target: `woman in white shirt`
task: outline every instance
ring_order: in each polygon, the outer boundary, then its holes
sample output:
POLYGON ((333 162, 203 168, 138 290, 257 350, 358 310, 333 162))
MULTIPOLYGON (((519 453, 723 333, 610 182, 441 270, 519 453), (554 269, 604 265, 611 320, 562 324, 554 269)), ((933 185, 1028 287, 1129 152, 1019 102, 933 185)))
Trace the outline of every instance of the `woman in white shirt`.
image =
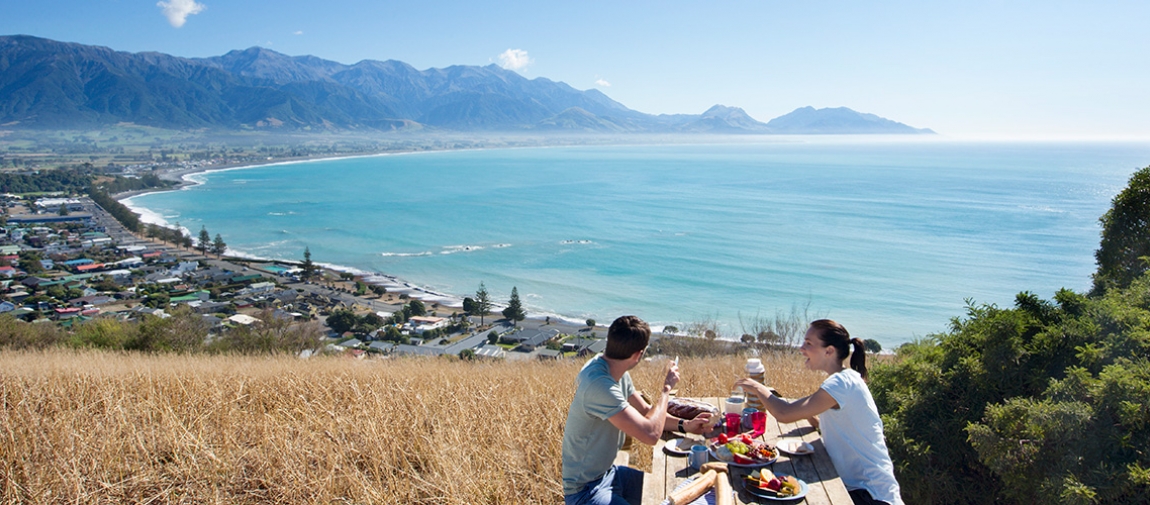
POLYGON ((866 382, 865 349, 861 339, 851 337, 845 328, 835 321, 823 319, 811 323, 800 349, 808 369, 825 371, 829 376, 815 393, 792 402, 773 396, 769 388, 751 379, 740 379, 734 385, 758 396, 765 408, 781 422, 788 423, 817 416, 824 445, 839 475, 856 505, 876 503, 895 505, 903 504, 885 441, 882 422, 866 382), (843 361, 850 355, 850 368, 844 367, 843 361))

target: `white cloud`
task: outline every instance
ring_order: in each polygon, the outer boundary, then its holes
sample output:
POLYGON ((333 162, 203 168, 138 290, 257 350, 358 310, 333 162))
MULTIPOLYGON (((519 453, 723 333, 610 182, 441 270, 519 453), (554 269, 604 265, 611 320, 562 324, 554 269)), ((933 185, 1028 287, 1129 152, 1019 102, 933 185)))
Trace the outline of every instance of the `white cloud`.
POLYGON ((298 30, 294 32, 293 33, 293 34, 298 36, 299 35, 303 35, 304 32, 302 30, 298 30))
POLYGON ((499 55, 500 64, 502 68, 517 71, 524 68, 533 62, 526 51, 519 49, 509 49, 499 55))
POLYGON ((611 85, 609 82, 604 79, 600 78, 595 81, 595 84, 601 87, 610 87, 611 85))
POLYGON ((178 28, 182 27, 185 23, 189 15, 196 14, 201 12, 206 9, 206 5, 198 3, 194 0, 170 0, 157 2, 157 6, 161 7, 163 14, 172 26, 178 28))

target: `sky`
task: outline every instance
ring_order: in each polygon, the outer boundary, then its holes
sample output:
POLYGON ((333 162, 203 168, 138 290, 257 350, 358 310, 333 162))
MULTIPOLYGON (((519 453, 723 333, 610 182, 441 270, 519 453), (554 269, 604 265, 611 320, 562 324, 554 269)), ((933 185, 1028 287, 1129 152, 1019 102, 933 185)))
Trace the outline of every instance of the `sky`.
POLYGON ((1150 2, 1145 0, 1081 1, 1046 0, 886 1, 626 1, 537 2, 327 0, 0 0, 0 35, 24 34, 133 52, 155 51, 183 57, 207 57, 258 46, 293 56, 310 55, 347 64, 365 60, 401 60, 419 69, 497 64, 531 78, 545 77, 582 89, 598 89, 628 107, 646 113, 700 113, 715 104, 739 107, 764 122, 800 107, 847 107, 958 138, 1150 138, 1150 2))

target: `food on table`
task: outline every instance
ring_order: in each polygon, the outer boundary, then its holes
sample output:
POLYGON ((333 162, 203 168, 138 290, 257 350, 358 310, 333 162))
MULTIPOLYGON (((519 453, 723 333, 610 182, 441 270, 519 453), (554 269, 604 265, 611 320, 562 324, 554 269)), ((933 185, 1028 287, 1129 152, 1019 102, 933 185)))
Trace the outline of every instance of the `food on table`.
POLYGON ((679 398, 674 398, 668 401, 667 412, 672 416, 687 420, 692 420, 704 413, 708 413, 712 414, 712 427, 718 423, 719 413, 718 408, 708 403, 695 400, 679 398))
POLYGON ((792 476, 778 476, 768 469, 763 469, 759 470, 755 470, 745 477, 750 484, 761 490, 771 491, 780 497, 796 496, 801 491, 801 486, 798 480, 792 476))
POLYGON ((720 473, 728 473, 729 471, 728 467, 726 463, 718 462, 708 462, 701 466, 700 471, 705 473, 710 470, 714 470, 720 473))
POLYGON ((714 451, 716 458, 721 461, 744 465, 764 464, 774 460, 777 456, 777 451, 775 447, 765 442, 755 440, 745 433, 731 437, 721 434, 716 438, 707 440, 709 447, 714 451))
POLYGON ((714 470, 710 470, 700 475, 698 478, 682 488, 672 493, 668 498, 670 505, 682 505, 693 502, 714 486, 718 473, 714 470))
POLYGON ((732 486, 726 473, 720 473, 716 476, 715 491, 715 505, 734 505, 734 500, 732 486))

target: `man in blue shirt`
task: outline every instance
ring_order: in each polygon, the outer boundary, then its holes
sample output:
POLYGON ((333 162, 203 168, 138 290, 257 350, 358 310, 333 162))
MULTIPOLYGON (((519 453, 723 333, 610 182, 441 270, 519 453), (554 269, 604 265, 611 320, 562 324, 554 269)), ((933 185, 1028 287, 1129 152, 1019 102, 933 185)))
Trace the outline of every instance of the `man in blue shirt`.
POLYGON ((667 414, 669 394, 679 380, 678 367, 673 363, 668 369, 660 395, 654 405, 648 405, 635 390, 628 372, 641 361, 650 339, 650 329, 647 323, 634 316, 623 316, 614 321, 608 331, 605 351, 587 362, 576 378, 577 389, 568 412, 562 446, 563 491, 566 505, 640 505, 644 474, 636 469, 612 465, 627 434, 647 445, 655 445, 665 429, 702 433, 709 416, 703 415, 688 422, 667 414))

